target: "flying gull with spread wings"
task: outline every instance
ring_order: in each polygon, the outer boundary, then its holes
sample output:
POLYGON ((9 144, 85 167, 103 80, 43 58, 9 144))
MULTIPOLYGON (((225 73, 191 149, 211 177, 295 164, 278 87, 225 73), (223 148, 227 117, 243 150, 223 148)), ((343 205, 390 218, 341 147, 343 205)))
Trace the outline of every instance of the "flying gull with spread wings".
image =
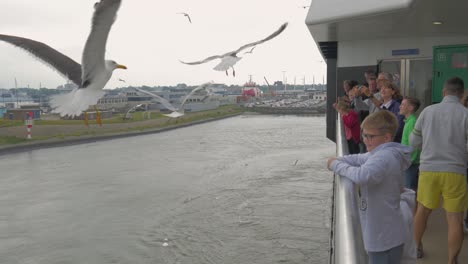
POLYGON ((209 87, 212 83, 211 82, 207 82, 195 88, 188 94, 184 97, 179 107, 174 107, 169 101, 162 97, 158 95, 148 91, 146 91, 142 89, 134 87, 136 90, 147 95, 149 95, 153 97, 157 101, 173 112, 169 114, 163 114, 166 116, 174 118, 179 117, 184 115, 184 106, 187 101, 192 95, 201 90, 205 90, 209 91, 209 87))
POLYGON ((185 13, 178 13, 176 14, 181 14, 188 18, 189 22, 192 23, 191 19, 189 14, 185 13))
POLYGON ((45 44, 34 40, 15 36, 5 35, 0 35, 0 40, 4 41, 28 51, 40 60, 51 66, 61 74, 69 79, 79 87, 66 94, 57 95, 51 98, 51 104, 53 111, 63 116, 67 115, 72 117, 80 115, 84 111, 88 109, 90 105, 95 105, 104 94, 103 88, 111 77, 114 69, 127 69, 124 65, 117 64, 114 60, 104 60, 107 39, 110 29, 116 18, 116 14, 121 4, 121 0, 102 0, 94 4, 94 12, 92 20, 92 27, 83 51, 81 65, 65 55, 45 44))
POLYGON ((273 33, 267 37, 261 40, 246 44, 242 46, 236 50, 228 52, 222 55, 216 55, 208 57, 204 60, 192 62, 188 62, 180 61, 185 64, 192 65, 202 64, 210 61, 216 59, 221 59, 221 62, 212 69, 219 71, 225 71, 227 76, 229 68, 232 68, 233 76, 235 76, 235 71, 233 66, 243 57, 238 57, 237 54, 243 50, 251 47, 255 47, 255 46, 272 39, 277 36, 285 30, 288 24, 289 23, 284 23, 280 28, 273 33))

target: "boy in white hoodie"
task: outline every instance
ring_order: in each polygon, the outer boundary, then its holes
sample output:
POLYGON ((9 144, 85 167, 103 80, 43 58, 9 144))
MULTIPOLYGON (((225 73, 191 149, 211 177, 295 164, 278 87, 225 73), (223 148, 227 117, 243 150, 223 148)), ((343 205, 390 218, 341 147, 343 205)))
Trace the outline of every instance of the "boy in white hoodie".
POLYGON ((362 123, 362 136, 368 152, 364 154, 349 155, 328 160, 328 168, 341 176, 346 177, 360 186, 361 195, 360 200, 361 223, 364 241, 364 245, 369 257, 369 264, 401 264, 405 235, 405 225, 400 208, 400 195, 403 189, 403 173, 411 165, 410 154, 413 148, 392 142, 398 127, 398 122, 394 114, 388 111, 378 111, 368 116, 362 123))

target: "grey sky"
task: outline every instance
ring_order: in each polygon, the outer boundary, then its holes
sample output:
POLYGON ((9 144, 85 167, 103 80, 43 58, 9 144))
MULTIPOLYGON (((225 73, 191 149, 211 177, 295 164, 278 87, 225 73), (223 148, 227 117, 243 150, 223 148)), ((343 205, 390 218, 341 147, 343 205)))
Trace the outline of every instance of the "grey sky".
MULTIPOLYGON (((317 83, 321 83, 326 70, 316 46, 304 22, 307 10, 299 7, 310 3, 306 0, 239 0, 235 1, 217 0, 180 0, 174 1, 152 0, 124 0, 108 39, 106 57, 127 66, 129 70, 116 70, 106 88, 120 87, 124 84, 117 79, 121 78, 131 85, 173 85, 180 83, 194 85, 209 81, 230 84, 244 84, 251 73, 254 81, 262 84, 264 75, 271 83, 277 80, 283 80, 283 70, 289 82, 302 84, 304 76, 307 83, 311 83, 314 75, 317 83), (236 64, 236 77, 227 76, 222 72, 211 70, 219 60, 193 66, 181 64, 179 60, 194 61, 236 49, 244 44, 262 39, 272 33, 284 22, 289 22, 288 28, 276 38, 258 46, 252 54, 246 54, 244 58, 236 64), (175 14, 179 12, 189 13, 193 23, 189 23, 186 16, 175 14)), ((46 43, 80 63, 82 50, 90 29, 94 0, 0 0, 0 33, 30 38, 46 43)), ((0 42, 0 62, 2 66, 0 73, 0 88, 14 88, 14 77, 20 87, 28 85, 32 88, 43 87, 53 88, 67 81, 59 74, 27 53, 4 42, 0 42)))

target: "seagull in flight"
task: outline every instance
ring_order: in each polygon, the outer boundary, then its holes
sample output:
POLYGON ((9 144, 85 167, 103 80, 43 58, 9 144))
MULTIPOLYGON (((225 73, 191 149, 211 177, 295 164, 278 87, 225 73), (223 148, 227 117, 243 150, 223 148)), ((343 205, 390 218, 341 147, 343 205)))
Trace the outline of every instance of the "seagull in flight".
POLYGON ((188 18, 189 22, 192 23, 191 19, 189 15, 190 14, 184 13, 178 13, 176 14, 181 14, 188 18))
POLYGON ((195 65, 205 63, 215 59, 221 59, 221 62, 214 67, 213 69, 217 71, 225 71, 227 76, 229 68, 233 68, 232 69, 233 76, 235 76, 235 71, 233 66, 243 57, 238 57, 237 54, 243 50, 251 47, 255 47, 255 46, 272 39, 277 36, 285 30, 288 24, 289 23, 284 23, 280 28, 267 37, 261 40, 246 44, 237 49, 238 50, 231 51, 221 55, 216 55, 208 57, 201 61, 189 62, 179 61, 182 63, 190 65, 195 65))
POLYGON ((306 9, 307 7, 311 7, 309 6, 300 6, 300 8, 306 9))
POLYGON ((62 116, 79 116, 84 111, 88 109, 90 105, 95 105, 104 94, 103 88, 111 77, 112 73, 115 69, 126 69, 126 66, 117 64, 114 60, 104 60, 107 39, 110 30, 116 18, 116 14, 121 4, 121 0, 102 0, 94 4, 94 14, 93 14, 91 31, 86 42, 82 56, 81 65, 65 55, 45 44, 34 40, 15 36, 5 35, 0 35, 0 40, 4 41, 21 48, 29 52, 40 60, 53 67, 62 75, 69 79, 79 87, 72 90, 70 93, 57 95, 51 98, 51 104, 54 113, 58 113, 62 116))
POLYGON ((188 94, 184 97, 179 107, 177 108, 172 105, 169 101, 162 97, 158 95, 148 91, 138 88, 135 87, 136 90, 147 95, 150 95, 167 108, 173 112, 169 114, 164 114, 164 115, 169 117, 176 118, 184 115, 184 106, 187 101, 192 95, 198 91, 203 90, 205 90, 209 92, 209 87, 212 83, 211 82, 207 82, 195 88, 188 94))
POLYGON ((120 78, 118 80, 122 82, 126 83, 126 81, 120 78))

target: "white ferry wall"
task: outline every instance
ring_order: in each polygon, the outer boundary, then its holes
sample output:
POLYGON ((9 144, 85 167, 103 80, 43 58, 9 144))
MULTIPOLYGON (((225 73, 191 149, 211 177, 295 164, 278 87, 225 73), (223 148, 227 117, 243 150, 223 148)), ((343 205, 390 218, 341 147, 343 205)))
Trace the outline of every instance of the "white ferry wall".
POLYGON ((448 45, 460 45, 468 43, 468 28, 465 23, 468 6, 468 1, 462 0, 441 1, 437 0, 389 0, 385 1, 365 0, 313 0, 306 19, 307 25, 311 34, 327 64, 327 137, 335 142, 336 123, 336 113, 331 106, 338 96, 343 95, 342 82, 347 79, 354 79, 360 82, 364 82, 364 70, 376 70, 390 71, 398 65, 400 71, 402 91, 405 95, 415 96, 422 100, 425 106, 432 103, 431 96, 433 70, 432 66, 433 48, 437 46, 448 45), (407 50, 417 50, 417 54, 397 56, 392 56, 392 51, 407 50), (416 84, 410 77, 408 72, 411 67, 422 80, 416 84), (433 25, 438 20, 442 21, 442 25, 433 25))
MULTIPOLYGON (((389 72, 395 75, 395 81, 400 88, 403 95, 415 97, 421 100, 422 106, 420 112, 424 107, 436 102, 433 99, 433 53, 434 47, 441 46, 446 46, 463 45, 468 42, 468 36, 460 36, 456 37, 429 38, 406 38, 351 41, 343 41, 338 43, 337 78, 338 94, 342 95, 343 92, 341 84, 345 79, 356 79, 362 82, 364 81, 364 72, 365 68, 389 72), (410 55, 391 56, 393 52, 411 52, 414 51, 418 54, 410 55)), ((435 89, 441 89, 441 87, 435 87, 435 89)))

